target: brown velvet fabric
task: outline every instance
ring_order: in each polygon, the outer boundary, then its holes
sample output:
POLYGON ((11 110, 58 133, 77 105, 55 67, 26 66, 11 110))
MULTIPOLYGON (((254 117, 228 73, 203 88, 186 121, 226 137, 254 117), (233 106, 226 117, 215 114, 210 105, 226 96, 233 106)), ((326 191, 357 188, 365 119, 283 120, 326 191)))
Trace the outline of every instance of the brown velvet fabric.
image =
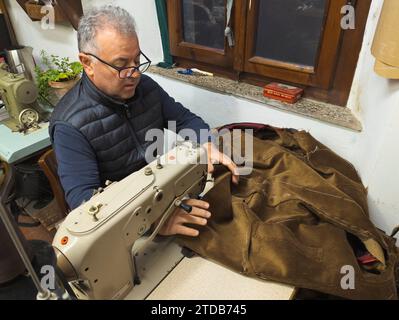
MULTIPOLYGON (((218 167, 215 173, 215 186, 206 196, 205 200, 210 202, 213 215, 207 226, 202 228, 199 238, 178 237, 178 241, 203 257, 220 263, 229 268, 247 276, 284 283, 303 288, 307 288, 350 299, 397 299, 394 270, 398 260, 398 252, 394 240, 377 229, 369 219, 367 203, 367 193, 354 167, 305 132, 261 126, 254 133, 254 168, 251 176, 241 177, 239 186, 231 185, 231 174, 223 167, 218 167), (382 262, 383 269, 379 275, 364 270, 359 264, 347 235, 352 235, 367 247, 369 251, 382 262), (353 266, 355 273, 355 290, 345 290, 341 288, 341 280, 346 274, 341 273, 342 266, 353 266)), ((232 146, 233 152, 240 152, 235 142, 228 139, 232 146)), ((244 132, 240 138, 244 138, 244 132)))

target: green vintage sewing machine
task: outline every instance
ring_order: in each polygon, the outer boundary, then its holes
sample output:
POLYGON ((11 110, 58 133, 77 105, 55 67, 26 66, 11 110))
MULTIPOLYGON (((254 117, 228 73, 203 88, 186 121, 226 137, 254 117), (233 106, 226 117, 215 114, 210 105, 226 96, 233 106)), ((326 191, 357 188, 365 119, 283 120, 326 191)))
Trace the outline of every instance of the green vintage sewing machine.
POLYGON ((38 90, 34 82, 25 78, 23 74, 19 75, 9 72, 5 63, 0 63, 0 98, 3 102, 10 118, 2 121, 0 123, 5 125, 13 131, 16 132, 30 132, 40 128, 40 122, 47 122, 50 114, 40 106, 37 100, 38 96, 38 90))

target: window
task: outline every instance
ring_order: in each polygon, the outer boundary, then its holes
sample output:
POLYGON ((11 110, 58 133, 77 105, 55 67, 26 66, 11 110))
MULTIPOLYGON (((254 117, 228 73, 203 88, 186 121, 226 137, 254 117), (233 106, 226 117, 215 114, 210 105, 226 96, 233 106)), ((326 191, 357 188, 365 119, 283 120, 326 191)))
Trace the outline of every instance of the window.
POLYGON ((228 68, 232 68, 233 62, 233 50, 226 45, 224 33, 226 26, 226 9, 225 0, 167 0, 168 9, 169 25, 171 44, 171 51, 174 56, 223 67, 228 68))
POLYGON ((371 0, 350 1, 355 8, 356 28, 344 30, 341 26, 341 21, 344 16, 340 11, 349 1, 342 0, 234 0, 230 26, 234 33, 235 45, 230 47, 225 34, 228 18, 227 16, 227 0, 167 0, 168 20, 171 52, 176 62, 183 66, 193 66, 205 69, 221 75, 262 86, 271 81, 276 81, 296 85, 305 88, 305 95, 319 100, 344 106, 347 101, 361 46, 371 0))

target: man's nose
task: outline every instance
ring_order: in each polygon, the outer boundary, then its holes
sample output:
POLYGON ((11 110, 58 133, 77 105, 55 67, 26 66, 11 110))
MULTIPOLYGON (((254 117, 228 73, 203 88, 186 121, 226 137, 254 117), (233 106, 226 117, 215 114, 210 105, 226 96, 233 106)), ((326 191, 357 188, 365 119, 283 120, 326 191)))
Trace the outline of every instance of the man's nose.
POLYGON ((137 70, 132 70, 131 73, 128 78, 132 78, 136 79, 140 77, 141 76, 141 72, 140 71, 136 69, 137 70))
POLYGON ((133 78, 139 78, 141 76, 141 72, 139 70, 135 70, 132 75, 133 78))

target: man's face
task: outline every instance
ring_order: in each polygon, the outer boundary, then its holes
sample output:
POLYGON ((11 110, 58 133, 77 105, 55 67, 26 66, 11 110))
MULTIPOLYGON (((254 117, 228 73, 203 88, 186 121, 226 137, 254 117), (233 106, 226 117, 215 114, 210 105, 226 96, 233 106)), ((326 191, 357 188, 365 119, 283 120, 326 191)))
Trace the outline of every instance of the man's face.
MULTIPOLYGON (((96 52, 87 52, 94 54, 104 61, 118 68, 137 66, 140 64, 140 49, 137 35, 125 35, 118 33, 118 31, 112 28, 106 28, 97 33, 96 39, 96 44, 97 48, 96 52)), ((110 96, 119 100, 126 100, 134 96, 136 88, 140 80, 141 74, 136 71, 131 78, 125 79, 120 79, 118 71, 107 65, 101 62, 94 57, 80 53, 80 58, 86 73, 99 90, 110 96)))

